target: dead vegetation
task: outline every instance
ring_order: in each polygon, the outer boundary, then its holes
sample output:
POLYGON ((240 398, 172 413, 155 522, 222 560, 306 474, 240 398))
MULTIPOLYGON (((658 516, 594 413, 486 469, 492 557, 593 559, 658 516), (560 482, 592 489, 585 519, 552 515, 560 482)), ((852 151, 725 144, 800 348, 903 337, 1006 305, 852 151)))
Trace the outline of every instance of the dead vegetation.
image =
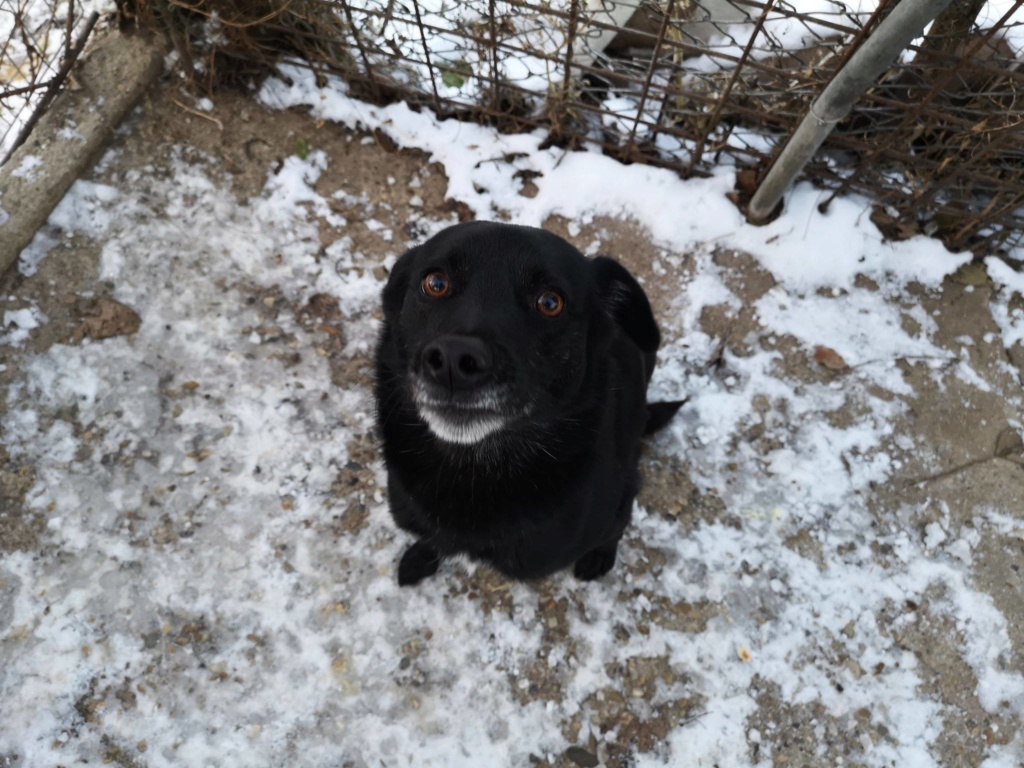
MULTIPOLYGON (((522 0, 499 6, 476 0, 442 21, 419 4, 328 2, 324 0, 171 0, 162 4, 120 0, 122 22, 156 28, 169 37, 194 85, 207 96, 223 83, 252 83, 285 58, 297 59, 321 73, 339 74, 358 97, 380 103, 399 100, 449 116, 497 124, 506 132, 548 127, 553 141, 570 148, 590 140, 620 159, 669 167, 684 175, 703 174, 727 156, 740 167, 734 201, 744 206, 780 147, 832 76, 895 4, 885 1, 869 16, 842 8, 834 14, 813 16, 779 4, 755 2, 724 6, 714 0, 610 3, 601 11, 522 0), (799 46, 778 36, 779 23, 792 23, 802 34, 799 46), (538 76, 548 82, 546 90, 536 86, 538 76)), ((950 248, 988 254, 1018 245, 1024 229, 1024 162, 1020 54, 1010 43, 1010 12, 993 24, 978 27, 979 2, 953 2, 918 48, 891 69, 837 128, 821 155, 805 169, 805 176, 838 194, 863 191, 878 201, 872 218, 887 239, 901 240, 921 233, 938 237, 950 248)))

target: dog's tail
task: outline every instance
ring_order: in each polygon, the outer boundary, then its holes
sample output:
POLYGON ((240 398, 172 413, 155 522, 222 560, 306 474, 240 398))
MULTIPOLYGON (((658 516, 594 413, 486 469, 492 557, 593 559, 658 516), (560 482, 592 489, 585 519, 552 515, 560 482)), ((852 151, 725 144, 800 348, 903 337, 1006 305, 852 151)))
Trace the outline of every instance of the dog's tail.
POLYGON ((687 399, 673 401, 663 401, 648 403, 646 408, 647 410, 647 419, 643 435, 648 436, 653 434, 662 428, 670 421, 683 404, 687 403, 687 399))

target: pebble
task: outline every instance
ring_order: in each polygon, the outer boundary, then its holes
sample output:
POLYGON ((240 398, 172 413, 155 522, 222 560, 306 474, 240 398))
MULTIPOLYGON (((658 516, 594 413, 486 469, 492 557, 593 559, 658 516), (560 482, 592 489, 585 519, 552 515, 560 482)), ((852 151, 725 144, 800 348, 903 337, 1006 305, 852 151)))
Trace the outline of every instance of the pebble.
POLYGON ((587 750, 577 746, 572 746, 567 749, 564 756, 582 768, 595 768, 600 764, 597 756, 587 750))

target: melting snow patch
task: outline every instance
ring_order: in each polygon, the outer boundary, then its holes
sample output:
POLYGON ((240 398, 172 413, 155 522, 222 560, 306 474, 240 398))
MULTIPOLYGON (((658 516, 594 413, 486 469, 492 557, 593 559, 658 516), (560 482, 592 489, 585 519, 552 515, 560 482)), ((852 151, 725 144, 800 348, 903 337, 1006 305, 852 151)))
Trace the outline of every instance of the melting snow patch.
POLYGON ((16 345, 21 344, 29 338, 31 331, 38 328, 49 320, 46 315, 34 305, 18 310, 6 310, 3 314, 3 322, 0 328, 0 345, 16 345))
POLYGON ((1008 349, 1017 344, 1024 344, 1024 274, 1014 270, 1003 261, 995 257, 988 257, 985 261, 989 274, 996 286, 996 299, 992 304, 993 316, 1001 331, 1004 346, 1008 349))
POLYGON ((42 259, 65 237, 77 233, 96 238, 106 232, 112 220, 120 214, 127 215, 130 202, 126 200, 126 208, 116 212, 112 206, 119 193, 114 187, 78 179, 70 188, 64 197, 51 214, 46 224, 21 253, 18 265, 20 273, 25 276, 35 275, 42 259))
POLYGON ((42 159, 34 155, 25 155, 19 164, 11 173, 12 176, 18 178, 24 178, 30 181, 34 181, 38 177, 42 175, 40 170, 43 164, 42 159))

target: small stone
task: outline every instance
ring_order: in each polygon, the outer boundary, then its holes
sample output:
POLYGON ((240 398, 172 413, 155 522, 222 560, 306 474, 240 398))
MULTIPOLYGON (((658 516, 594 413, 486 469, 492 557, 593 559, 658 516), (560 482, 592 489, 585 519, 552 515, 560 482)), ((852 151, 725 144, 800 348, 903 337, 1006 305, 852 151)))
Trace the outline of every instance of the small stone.
POLYGON ((845 360, 835 350, 821 345, 814 347, 814 360, 827 369, 835 371, 844 371, 849 367, 845 360))
POLYGON ((986 285, 991 282, 983 262, 969 262, 961 266, 951 278, 955 282, 970 287, 986 285))
POLYGON ((1024 441, 1019 433, 1013 427, 1005 427, 999 434, 996 441, 995 451, 995 455, 999 457, 1005 457, 1024 454, 1024 441))
POLYGON ((596 768, 599 764, 598 757, 587 750, 577 746, 572 746, 567 749, 564 756, 582 768, 596 768))

